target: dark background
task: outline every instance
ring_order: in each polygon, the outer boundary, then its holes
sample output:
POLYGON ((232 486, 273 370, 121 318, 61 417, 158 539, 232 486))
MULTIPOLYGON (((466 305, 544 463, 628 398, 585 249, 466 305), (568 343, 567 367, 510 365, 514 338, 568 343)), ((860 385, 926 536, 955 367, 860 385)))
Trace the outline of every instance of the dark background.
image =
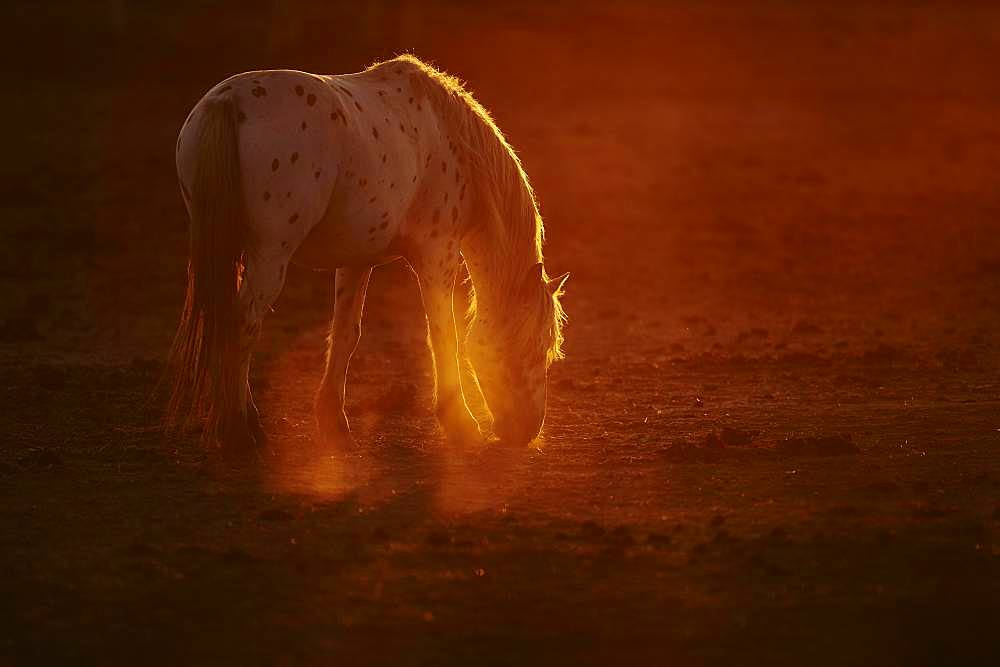
POLYGON ((0 54, 4 159, 0 161, 0 428, 0 662, 517 663, 955 664, 996 658, 1000 584, 998 317, 1000 313, 1000 76, 1000 11, 987 3, 758 2, 580 3, 59 2, 9 4, 0 54), (417 288, 404 266, 377 270, 347 392, 360 450, 324 451, 312 442, 311 408, 332 301, 332 275, 292 269, 253 369, 271 447, 257 463, 233 466, 189 437, 165 438, 156 427, 163 400, 154 392, 182 299, 187 228, 173 167, 173 141, 189 109, 212 84, 239 70, 288 67, 322 73, 348 73, 407 50, 465 79, 520 153, 542 202, 549 273, 569 271, 567 359, 551 370, 549 415, 538 449, 453 451, 442 442, 430 412, 431 370, 417 288))

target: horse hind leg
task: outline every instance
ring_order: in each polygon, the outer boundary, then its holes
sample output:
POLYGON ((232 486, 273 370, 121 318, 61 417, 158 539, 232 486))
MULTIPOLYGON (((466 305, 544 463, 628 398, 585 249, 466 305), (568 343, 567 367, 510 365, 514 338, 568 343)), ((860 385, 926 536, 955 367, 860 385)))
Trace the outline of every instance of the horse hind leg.
POLYGON ((354 443, 344 405, 345 401, 347 369, 360 337, 363 308, 367 288, 372 268, 342 268, 337 270, 335 282, 335 303, 332 329, 329 337, 325 371, 316 399, 315 409, 320 438, 328 443, 342 443, 352 447, 354 443))
POLYGON ((262 253, 258 250, 248 258, 239 292, 239 314, 240 318, 239 337, 239 391, 238 404, 241 410, 239 419, 246 427, 244 436, 252 445, 261 446, 267 441, 261 424, 260 416, 253 397, 249 377, 249 373, 253 348, 259 338, 264 317, 276 301, 284 284, 288 257, 283 253, 262 253))

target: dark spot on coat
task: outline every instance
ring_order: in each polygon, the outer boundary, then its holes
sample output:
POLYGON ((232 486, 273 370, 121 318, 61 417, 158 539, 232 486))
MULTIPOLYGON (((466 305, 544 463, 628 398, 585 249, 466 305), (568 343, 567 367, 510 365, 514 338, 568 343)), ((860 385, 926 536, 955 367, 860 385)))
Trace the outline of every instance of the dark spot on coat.
POLYGON ((413 97, 409 97, 408 102, 411 106, 413 104, 414 100, 414 98, 413 97))
POLYGON ((377 198, 375 197, 371 197, 368 203, 371 204, 375 202, 377 198))
POLYGON ((301 129, 302 131, 306 130, 307 126, 307 125, 306 121, 302 121, 301 125, 301 129))
POLYGON ((299 219, 299 215, 300 214, 296 213, 292 215, 291 215, 288 221, 289 224, 294 224, 299 219))
POLYGON ((321 174, 321 170, 318 170, 314 172, 314 178, 318 180, 321 174))
POLYGON ((383 154, 381 158, 381 162, 384 164, 386 163, 387 155, 385 154, 383 154))
POLYGON ((269 201, 271 197, 270 191, 266 191, 263 193, 263 197, 264 201, 269 201))
POLYGON ((447 165, 445 161, 442 161, 441 165, 442 169, 442 173, 446 173, 447 167, 447 165))
POLYGON ((378 139, 379 135, 378 130, 376 127, 373 127, 372 130, 373 135, 375 139, 378 139))
POLYGON ((295 163, 298 159, 299 156, 297 152, 293 152, 293 153, 290 158, 290 163, 295 163))
POLYGON ((295 92, 297 96, 302 96, 304 93, 304 88, 300 85, 296 85, 295 88, 295 92))
POLYGON ((279 167, 280 163, 278 159, 277 158, 273 159, 271 166, 272 170, 272 171, 276 171, 279 167))
POLYGON ((375 230, 376 232, 376 228, 377 227, 373 226, 368 229, 368 234, 374 234, 375 230))
POLYGON ((346 288, 342 285, 338 287, 337 287, 335 296, 337 297, 335 298, 340 298, 344 292, 346 288))
POLYGON ((268 91, 263 87, 258 85, 251 91, 254 97, 259 97, 266 96, 268 91))
POLYGON ((368 182, 366 178, 362 178, 360 179, 359 180, 359 184, 361 188, 365 188, 367 186, 367 182, 368 182))
POLYGON ((309 94, 306 99, 307 104, 308 106, 312 106, 316 103, 316 98, 315 94, 309 94))
POLYGON ((388 225, 388 221, 383 221, 379 226, 379 228, 385 230, 388 225))

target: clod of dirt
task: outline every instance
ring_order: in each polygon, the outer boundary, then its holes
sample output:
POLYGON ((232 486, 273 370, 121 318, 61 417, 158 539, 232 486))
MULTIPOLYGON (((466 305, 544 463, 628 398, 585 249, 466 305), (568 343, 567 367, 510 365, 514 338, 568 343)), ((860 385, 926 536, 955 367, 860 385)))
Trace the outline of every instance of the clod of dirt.
POLYGON ((427 544, 434 547, 442 547, 451 544, 451 536, 443 530, 433 530, 428 535, 426 539, 427 544))
POLYGON ((233 563, 248 562, 254 559, 252 556, 244 550, 238 547, 231 547, 221 554, 221 556, 223 561, 227 563, 233 563))
POLYGON ((941 518, 957 512, 958 508, 950 506, 941 506, 925 502, 918 502, 913 505, 913 513, 917 518, 926 519, 932 519, 941 518))
POLYGON ((894 365, 906 362, 912 359, 911 353, 898 347, 893 346, 885 343, 880 343, 877 347, 867 350, 861 355, 860 360, 862 363, 870 365, 894 365))
POLYGON ((859 454, 860 450, 849 435, 835 435, 833 436, 824 436, 792 438, 778 442, 775 448, 778 453, 789 456, 834 456, 859 454))
POLYGON ((630 546, 635 542, 630 529, 626 526, 622 525, 617 527, 607 534, 607 542, 621 546, 630 546))
POLYGON ((792 329, 792 333, 798 335, 816 335, 822 333, 822 328, 808 320, 798 320, 792 329))
POLYGON ((738 447, 748 446, 752 443, 753 439, 760 435, 761 431, 757 430, 748 431, 740 429, 727 427, 723 427, 719 437, 724 445, 738 447))
POLYGON ((724 447, 716 434, 711 433, 699 443, 688 441, 677 441, 662 451, 662 456, 668 463, 718 463, 722 458, 724 447))
POLYGON ((786 570, 782 567, 768 560, 758 552, 750 556, 749 562, 753 568, 761 571, 766 574, 776 576, 785 574, 786 570))
POLYGON ((258 519, 262 521, 274 522, 281 521, 290 521, 295 517, 289 512, 280 508, 273 508, 262 511, 258 516, 258 519))
POLYGON ((720 436, 714 432, 711 432, 704 437, 701 443, 702 446, 707 448, 714 449, 723 448, 725 444, 720 436))
POLYGON ((645 540, 647 544, 656 548, 664 548, 671 545, 672 541, 672 536, 659 533, 650 533, 645 540))
POLYGON ((606 532, 603 527, 602 527, 592 520, 588 520, 581 524, 579 532, 579 536, 584 539, 595 540, 603 539, 606 532))
POLYGON ((19 464, 26 467, 47 468, 63 464, 63 460, 60 454, 51 449, 40 448, 30 450, 21 457, 18 461, 19 464))
POLYGON ((146 358, 137 356, 132 359, 130 367, 135 372, 147 375, 159 375, 163 370, 164 363, 158 359, 146 358))
POLYGON ((772 541, 782 541, 786 540, 788 536, 788 532, 785 528, 780 526, 776 526, 770 531, 768 535, 768 539, 772 541))
POLYGON ((38 329, 37 323, 34 319, 27 317, 11 317, 0 323, 0 342, 7 343, 17 343, 41 340, 43 337, 38 329))
POLYGON ((35 365, 34 372, 35 381, 39 387, 48 391, 57 391, 63 389, 66 385, 66 374, 65 370, 58 367, 43 364, 35 365))
POLYGON ((154 546, 147 542, 140 540, 135 540, 129 547, 129 552, 134 555, 139 556, 150 556, 155 555, 158 551, 154 546))
POLYGON ((864 487, 866 491, 882 494, 886 494, 898 492, 900 488, 898 484, 889 480, 880 480, 869 484, 864 487))

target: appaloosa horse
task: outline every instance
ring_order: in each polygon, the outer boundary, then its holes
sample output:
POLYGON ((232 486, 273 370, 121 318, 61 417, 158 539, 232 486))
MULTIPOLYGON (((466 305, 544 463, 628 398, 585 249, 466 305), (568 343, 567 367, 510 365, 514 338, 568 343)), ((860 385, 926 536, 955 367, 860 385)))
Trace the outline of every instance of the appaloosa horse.
POLYGON ((205 419, 205 434, 228 444, 252 444, 264 438, 249 386, 250 355, 264 316, 280 294, 292 254, 308 265, 336 270, 336 299, 325 372, 315 405, 320 432, 327 440, 351 439, 344 403, 347 366, 359 339, 363 304, 372 267, 403 257, 418 276, 435 363, 437 416, 447 436, 463 440, 480 438, 479 426, 467 407, 460 380, 460 356, 466 352, 494 420, 493 430, 503 441, 528 442, 539 433, 545 414, 547 368, 561 353, 564 314, 558 299, 566 276, 549 281, 542 263, 543 228, 533 192, 519 160, 487 112, 455 79, 410 56, 402 56, 351 75, 318 75, 292 70, 256 71, 235 75, 213 87, 193 108, 177 138, 176 161, 181 189, 191 220, 187 297, 171 354, 172 388, 167 422, 175 425, 205 419), (474 286, 467 343, 460 346, 451 293, 464 260, 474 286))

